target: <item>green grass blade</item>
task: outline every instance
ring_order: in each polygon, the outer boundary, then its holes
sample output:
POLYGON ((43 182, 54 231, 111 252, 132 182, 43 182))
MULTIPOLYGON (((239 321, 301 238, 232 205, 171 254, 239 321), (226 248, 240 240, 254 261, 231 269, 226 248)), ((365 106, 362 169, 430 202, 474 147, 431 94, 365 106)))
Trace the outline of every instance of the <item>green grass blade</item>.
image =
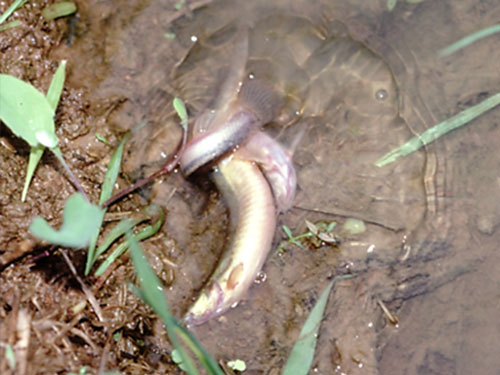
POLYGON ((470 122, 487 111, 500 104, 500 92, 474 106, 469 108, 423 132, 422 134, 413 138, 401 146, 394 149, 379 159, 375 164, 376 166, 381 167, 396 161, 398 158, 403 157, 411 153, 432 142, 447 133, 470 122))
POLYGON ((0 32, 16 27, 21 25, 21 22, 18 20, 13 20, 8 22, 3 25, 0 26, 0 32))
POLYGON ((131 258, 138 276, 140 287, 140 295, 150 306, 166 325, 168 335, 173 345, 178 351, 181 357, 182 362, 186 370, 189 375, 198 375, 199 373, 194 364, 191 358, 181 345, 176 333, 176 322, 174 318, 171 314, 164 294, 164 290, 158 278, 149 265, 136 239, 131 235, 127 233, 127 241, 129 242, 131 258))
POLYGON ((439 51, 438 54, 439 57, 444 57, 454 53, 461 49, 462 49, 473 43, 477 42, 479 40, 500 32, 500 24, 498 24, 478 31, 467 36, 461 39, 447 47, 439 51))
POLYGON ((119 145, 113 154, 109 162, 101 192, 99 203, 101 205, 111 197, 113 188, 116 182, 119 172, 124 149, 124 146, 129 134, 124 136, 119 145))
POLYGON ((1 16, 0 14, 0 24, 2 24, 10 15, 27 1, 25 0, 15 0, 1 16))
POLYGON ((52 79, 50 86, 47 93, 47 100, 54 111, 55 111, 58 105, 63 88, 65 80, 65 76, 66 60, 62 60, 52 79))
POLYGON ((107 145, 108 146, 112 147, 112 146, 108 140, 104 137, 98 133, 96 133, 95 136, 97 139, 98 140, 103 143, 107 145))
MULTIPOLYGON (((112 156, 108 165, 101 191, 99 203, 101 205, 110 198, 119 173, 125 143, 128 137, 128 133, 122 140, 112 156)), ((98 255, 95 254, 98 237, 98 232, 95 237, 91 241, 89 245, 85 270, 85 275, 88 275, 98 255)), ((107 208, 104 208, 104 212, 106 212, 107 208)), ((100 224, 101 227, 102 222, 100 224)))
POLYGON ((137 225, 143 221, 147 220, 147 217, 143 216, 144 217, 128 218, 124 219, 119 222, 108 234, 97 249, 95 253, 95 258, 99 257, 102 254, 119 238, 129 231, 133 229, 137 225))
MULTIPOLYGON (((161 207, 154 205, 147 208, 151 215, 158 215, 158 220, 152 226, 148 226, 142 229, 137 233, 132 236, 138 241, 149 238, 158 232, 164 223, 165 217, 164 211, 161 207), (157 212, 153 212, 154 209, 157 212)), ((117 259, 127 250, 129 245, 127 240, 115 247, 115 248, 107 258, 103 261, 95 272, 96 276, 102 275, 111 264, 117 259)))
POLYGON ((210 374, 215 375, 224 375, 224 373, 221 369, 218 364, 215 360, 205 349, 192 333, 183 326, 176 320, 177 333, 183 340, 188 346, 199 360, 202 365, 210 374))
POLYGON ((41 145, 35 147, 31 147, 30 151, 28 167, 22 194, 22 201, 24 202, 26 198, 27 192, 35 170, 43 154, 45 147, 41 145))
POLYGON ((324 291, 316 303, 313 309, 309 315, 305 323, 286 363, 282 375, 306 375, 309 373, 314 357, 317 341, 318 333, 330 292, 335 282, 341 279, 353 277, 355 275, 345 275, 343 276, 339 276, 333 279, 324 291))

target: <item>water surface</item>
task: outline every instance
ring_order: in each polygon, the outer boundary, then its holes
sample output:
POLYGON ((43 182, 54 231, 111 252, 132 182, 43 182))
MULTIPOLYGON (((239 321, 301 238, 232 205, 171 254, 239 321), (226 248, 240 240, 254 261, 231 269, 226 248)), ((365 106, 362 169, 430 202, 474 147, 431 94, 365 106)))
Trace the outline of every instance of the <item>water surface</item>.
MULTIPOLYGON (((221 318, 196 329, 195 333, 217 358, 246 360, 249 374, 279 373, 306 317, 323 288, 337 275, 352 273, 357 276, 335 285, 321 329, 314 373, 381 374, 487 374, 500 367, 498 356, 498 271, 497 239, 500 220, 498 161, 498 113, 496 109, 411 156, 379 169, 374 164, 379 157, 426 129, 498 90, 498 37, 485 40, 449 57, 438 59, 437 51, 467 34, 497 22, 500 8, 495 2, 399 2, 391 13, 384 2, 297 2, 292 3, 232 2, 230 6, 213 3, 187 12, 173 21, 156 1, 148 4, 109 44, 110 72, 97 95, 122 95, 128 101, 111 115, 119 129, 131 128, 144 120, 148 124, 136 133, 125 165, 132 175, 146 174, 172 151, 181 135, 169 102, 177 94, 185 100, 192 116, 212 105, 225 75, 232 69, 231 41, 242 23, 250 25, 250 52, 246 70, 277 85, 287 100, 283 113, 267 130, 287 144, 301 125, 307 129, 293 157, 298 171, 298 193, 294 207, 279 219, 296 233, 305 231, 304 221, 335 221, 341 244, 336 248, 325 246, 312 250, 288 246, 283 255, 271 254, 264 268, 264 277, 249 291, 247 299, 221 318), (367 230, 354 236, 341 229, 348 217, 363 220, 367 230), (381 308, 382 303, 400 322, 393 326, 381 308)), ((174 252, 183 254, 169 293, 169 300, 180 315, 211 273, 224 246, 228 219, 224 206, 208 183, 205 188, 176 176, 153 186, 148 197, 162 203, 169 197, 166 237, 176 240, 174 252)), ((285 236, 276 230, 276 244, 285 236)))

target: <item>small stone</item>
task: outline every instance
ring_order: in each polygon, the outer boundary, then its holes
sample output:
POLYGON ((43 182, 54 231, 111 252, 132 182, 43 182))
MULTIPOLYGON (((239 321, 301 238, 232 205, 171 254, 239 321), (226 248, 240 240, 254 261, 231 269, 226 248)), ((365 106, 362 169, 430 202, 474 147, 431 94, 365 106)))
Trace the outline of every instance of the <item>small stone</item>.
POLYGON ((489 215, 484 215, 479 217, 477 220, 477 228, 481 233, 489 235, 493 234, 497 227, 498 223, 494 215, 488 214, 489 215))

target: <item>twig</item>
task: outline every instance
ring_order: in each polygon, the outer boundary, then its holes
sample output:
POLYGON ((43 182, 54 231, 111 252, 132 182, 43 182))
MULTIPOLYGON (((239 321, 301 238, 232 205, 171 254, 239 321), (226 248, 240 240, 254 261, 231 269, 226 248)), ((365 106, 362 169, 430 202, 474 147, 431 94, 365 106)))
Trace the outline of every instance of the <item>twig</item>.
POLYGON ((109 206, 113 203, 122 198, 133 191, 143 186, 152 181, 156 178, 160 176, 165 175, 169 173, 174 170, 178 163, 179 159, 183 152, 187 141, 187 131, 183 129, 182 139, 178 146, 176 150, 162 168, 151 175, 149 177, 143 178, 130 185, 113 196, 106 201, 101 205, 102 208, 109 206))
POLYGON ((73 275, 76 279, 80 285, 89 302, 92 306, 98 318, 102 322, 104 322, 104 318, 100 307, 94 295, 90 289, 86 285, 77 273, 77 272, 71 260, 67 254, 67 250, 61 249, 60 251, 64 259, 73 275))

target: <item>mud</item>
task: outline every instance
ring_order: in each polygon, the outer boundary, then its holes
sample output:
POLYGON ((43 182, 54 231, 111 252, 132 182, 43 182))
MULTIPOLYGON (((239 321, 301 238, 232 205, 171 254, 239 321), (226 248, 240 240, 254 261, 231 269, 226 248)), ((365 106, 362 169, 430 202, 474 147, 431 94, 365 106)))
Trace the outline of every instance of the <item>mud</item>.
MULTIPOLYGON (((193 331, 217 360, 245 359, 248 374, 279 374, 309 311, 331 278, 345 274, 357 275, 334 286, 323 322, 314 364, 314 373, 385 374, 489 374, 498 369, 498 324, 495 319, 498 297, 497 253, 499 185, 497 173, 498 109, 416 153, 382 169, 373 165, 376 159, 419 132, 498 91, 498 41, 489 37, 448 58, 438 59, 435 52, 467 34, 497 22, 500 8, 494 1, 398 3, 391 13, 384 2, 329 2, 259 5, 250 11, 244 3, 221 9, 208 1, 192 2, 177 12, 173 3, 143 1, 79 1, 77 15, 45 22, 40 11, 52 1, 36 1, 25 4, 14 15, 23 25, 0 33, 0 72, 15 75, 45 92, 60 59, 68 59, 67 80, 56 115, 56 127, 64 156, 91 198, 96 202, 109 156, 125 132, 142 124, 129 142, 119 187, 158 168, 174 149, 182 134, 170 103, 175 95, 185 99, 192 117, 211 103, 209 99, 228 68, 227 49, 238 14, 246 10, 249 20, 259 19, 249 66, 258 74, 265 65, 269 78, 289 99, 279 120, 267 130, 287 145, 302 125, 308 130, 295 151, 299 191, 294 207, 278 219, 299 234, 306 230, 304 219, 334 221, 340 245, 306 249, 290 245, 269 257, 260 278, 237 308, 193 331), (286 43, 276 42, 269 60, 257 34, 270 27, 266 17, 279 7, 296 19, 292 22, 274 19, 275 35, 291 35, 286 43), (367 231, 354 235, 341 230, 347 218, 362 219, 367 231), (351 55, 340 53, 341 47, 324 47, 330 31, 333 45, 344 37, 351 55), (399 321, 394 326, 380 306, 385 306, 399 321), (112 146, 95 139, 99 132, 112 146)), ((46 255, 47 248, 26 231, 33 217, 40 215, 57 227, 66 198, 75 191, 54 159, 47 153, 38 167, 25 204, 20 201, 29 149, 0 123, 0 300, 0 372, 8 374, 49 374, 77 372, 85 365, 90 375, 112 369, 127 374, 180 373, 170 358, 171 347, 158 320, 126 286, 135 276, 126 256, 104 278, 84 277, 104 313, 100 321, 58 251, 46 255), (17 351, 19 367, 12 371, 5 359, 5 345, 16 346, 23 336, 29 338, 27 356, 17 351)), ((136 212, 152 200, 167 207, 167 219, 161 234, 140 244, 166 287, 167 297, 177 317, 184 313, 213 270, 225 245, 229 220, 225 205, 207 180, 186 180, 176 173, 126 197, 111 209, 103 232, 108 231, 116 218, 136 212)), ((70 251, 71 258, 81 275, 85 262, 84 251, 70 251)), ((277 228, 275 246, 286 236, 277 228)), ((6 2, 0 2, 0 12, 8 8, 6 2)))

